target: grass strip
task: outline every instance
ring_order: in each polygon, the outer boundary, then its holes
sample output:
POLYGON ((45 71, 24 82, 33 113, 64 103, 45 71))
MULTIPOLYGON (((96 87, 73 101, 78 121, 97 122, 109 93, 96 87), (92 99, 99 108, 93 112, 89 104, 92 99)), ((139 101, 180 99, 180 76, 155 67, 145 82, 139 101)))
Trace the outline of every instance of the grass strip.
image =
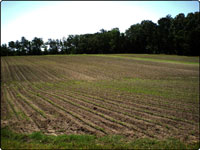
POLYGON ((116 55, 108 55, 101 54, 97 55, 92 55, 90 56, 95 56, 108 57, 119 58, 128 59, 132 59, 142 61, 148 61, 155 62, 168 63, 177 64, 192 65, 199 66, 199 63, 197 62, 193 62, 179 61, 167 60, 157 59, 149 58, 135 57, 122 56, 116 55))
POLYGON ((118 135, 110 135, 101 137, 97 137, 92 135, 64 135, 66 134, 56 136, 50 135, 46 135, 40 132, 34 132, 30 134, 22 134, 16 133, 12 131, 7 127, 3 128, 1 128, 1 148, 4 149, 198 149, 199 147, 199 142, 194 142, 190 144, 185 143, 178 140, 174 138, 171 138, 163 140, 151 139, 147 138, 135 139, 128 139, 125 137, 118 135))

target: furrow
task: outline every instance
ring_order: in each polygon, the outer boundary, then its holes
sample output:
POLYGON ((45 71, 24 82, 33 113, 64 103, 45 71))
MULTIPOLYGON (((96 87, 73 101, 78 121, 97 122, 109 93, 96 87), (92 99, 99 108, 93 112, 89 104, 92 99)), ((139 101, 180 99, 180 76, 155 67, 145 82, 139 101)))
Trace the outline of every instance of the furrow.
POLYGON ((17 91, 16 88, 13 88, 15 92, 16 92, 18 97, 20 97, 21 101, 22 100, 34 110, 44 118, 47 118, 44 112, 39 108, 35 105, 23 95, 21 93, 18 89, 17 91))
MULTIPOLYGON (((132 96, 131 94, 127 95, 129 94, 124 94, 121 96, 119 96, 123 99, 127 99, 129 101, 133 101, 137 103, 142 103, 146 105, 155 106, 159 107, 160 109, 160 107, 164 109, 177 110, 179 113, 179 111, 182 112, 190 114, 192 114, 192 115, 196 113, 190 112, 188 112, 195 109, 190 109, 188 108, 188 104, 184 104, 183 102, 178 102, 174 101, 174 103, 172 100, 168 102, 167 101, 169 100, 165 99, 157 98, 156 97, 152 98, 148 96, 148 97, 143 95, 144 100, 142 100, 132 96)), ((195 105, 191 105, 192 108, 195 105)), ((139 94, 138 97, 140 97, 139 94)), ((114 94, 113 97, 114 99, 114 94)))
MULTIPOLYGON (((171 100, 169 102, 165 102, 169 100, 166 99, 162 100, 161 98, 157 97, 157 99, 155 96, 153 100, 150 99, 152 98, 148 96, 148 97, 144 95, 139 95, 138 93, 136 97, 134 94, 134 97, 129 94, 125 93, 125 92, 121 94, 118 93, 113 91, 112 93, 104 92, 106 96, 101 95, 101 97, 105 99, 106 97, 108 100, 108 97, 114 97, 111 99, 119 99, 119 98, 123 99, 124 102, 128 102, 131 103, 129 102, 138 103, 144 103, 148 105, 152 103, 154 103, 150 106, 155 106, 160 107, 160 104, 165 105, 163 104, 167 104, 167 106, 163 109, 168 108, 172 107, 173 108, 178 111, 184 107, 185 108, 187 108, 191 111, 192 110, 194 110, 188 108, 188 104, 184 104, 183 102, 176 102, 175 100, 175 102, 171 100), (174 108, 174 104, 178 105, 180 107, 176 107, 174 108), (139 97, 143 96, 142 97, 142 98, 139 97), (154 99, 156 98, 156 100, 154 99)), ((86 91, 91 95, 93 95, 93 89, 89 90, 91 91, 86 91)), ((190 106, 194 106, 196 105, 192 105, 190 106)))
POLYGON ((29 105, 23 100, 18 97, 16 92, 18 91, 13 90, 9 92, 13 95, 13 99, 14 97, 23 108, 24 106, 24 110, 25 110, 27 115, 33 122, 36 127, 41 130, 43 127, 43 126, 42 122, 46 120, 45 119, 43 116, 37 114, 41 114, 36 111, 29 105))
POLYGON ((35 61, 33 64, 32 59, 28 60, 30 59, 24 58, 29 65, 33 67, 35 71, 36 71, 41 75, 40 78, 41 78, 45 81, 49 81, 54 80, 54 76, 51 75, 53 74, 50 74, 43 66, 41 69, 40 64, 39 65, 35 59, 35 61))
POLYGON ((20 119, 24 120, 25 119, 27 121, 31 120, 30 119, 27 114, 25 109, 24 108, 15 98, 11 92, 9 92, 9 94, 11 97, 12 100, 13 98, 13 102, 15 106, 16 106, 20 116, 20 119))
POLYGON ((12 98, 13 102, 13 103, 17 109, 16 113, 17 113, 18 116, 19 114, 19 119, 16 119, 19 121, 14 121, 14 117, 7 125, 8 125, 12 127, 13 129, 17 129, 19 132, 19 130, 23 132, 25 131, 29 131, 34 132, 32 131, 37 131, 39 130, 38 125, 34 122, 36 121, 31 120, 33 119, 28 117, 29 115, 24 108, 24 107, 23 103, 22 105, 18 103, 17 99, 16 99, 11 91, 8 91, 9 97, 10 95, 10 101, 12 98))
MULTIPOLYGON (((138 97, 131 97, 133 98, 121 96, 120 97, 110 97, 112 98, 111 100, 109 95, 105 98, 102 97, 101 95, 102 99, 109 99, 112 101, 115 100, 115 101, 120 103, 124 103, 128 105, 133 105, 134 107, 137 106, 138 108, 151 110, 155 112, 156 113, 160 113, 157 111, 162 111, 163 114, 163 110, 167 115, 171 113, 172 113, 173 117, 175 115, 179 115, 178 118, 186 118, 190 118, 187 120, 191 120, 193 118, 194 121, 198 120, 198 115, 193 113, 185 112, 187 110, 181 110, 176 107, 163 106, 163 104, 156 104, 155 105, 155 101, 158 101, 157 99, 155 100, 154 101, 154 103, 152 103, 153 99, 152 101, 150 97, 146 98, 146 102, 140 100, 142 99, 138 97), (123 101, 121 100, 118 99, 123 99, 123 101), (180 116, 180 115, 184 115, 181 117, 180 116), (148 102, 147 104, 147 100, 148 98, 148 102)), ((82 93, 84 92, 82 91, 81 93, 80 90, 74 89, 73 89, 74 90, 76 90, 77 94, 79 90, 79 94, 82 93)), ((64 87, 65 88, 63 84, 60 88, 61 89, 62 91, 64 87), (61 87, 62 87, 63 87, 62 90, 61 87)), ((50 89, 51 89, 51 87, 47 88, 50 89)), ((56 83, 53 84, 57 85, 56 84, 56 83)))
POLYGON ((32 74, 28 73, 31 71, 29 71, 31 68, 28 69, 25 65, 18 65, 17 67, 21 74, 24 78, 24 80, 29 82, 34 81, 38 81, 38 78, 35 78, 35 75, 33 79, 33 74, 31 73, 32 74))
MULTIPOLYGON (((28 68, 23 68, 23 70, 32 75, 33 78, 34 76, 34 81, 38 81, 36 82, 40 81, 38 82, 47 81, 46 79, 48 78, 44 78, 42 74, 41 76, 40 74, 35 71, 37 70, 32 70, 31 66, 28 70, 28 68), (39 75, 38 76, 38 74, 39 74, 39 75)), ((32 80, 29 82, 34 82, 32 80)))
MULTIPOLYGON (((176 130, 178 129, 173 126, 175 125, 169 125, 169 122, 165 122, 165 124, 163 124, 162 118, 156 118, 156 117, 145 114, 141 114, 140 116, 136 115, 138 113, 136 112, 133 113, 132 111, 128 113, 126 109, 118 108, 120 107, 113 108, 113 105, 107 104, 105 105, 97 103, 95 99, 95 103, 90 100, 89 102, 88 98, 86 98, 83 99, 76 95, 77 96, 69 95, 69 93, 67 92, 65 93, 68 93, 67 95, 63 93, 65 97, 66 95, 68 99, 72 98, 74 98, 70 100, 74 100, 78 99, 80 101, 85 102, 80 105, 86 105, 84 106, 89 107, 88 104, 92 105, 96 106, 98 108, 97 111, 100 111, 101 109, 101 113, 103 113, 109 116, 113 114, 113 112, 116 112, 115 116, 120 117, 117 119, 122 118, 126 119, 125 120, 130 122, 130 119, 132 124, 136 124, 139 125, 139 129, 140 127, 143 131, 145 129, 141 127, 150 126, 155 127, 155 125, 161 126, 165 128, 166 128, 167 125, 167 128, 171 127, 169 128, 176 130), (143 118, 144 116, 152 118, 152 120, 143 118), (87 104, 83 104, 86 103, 88 103, 87 104), (132 122, 133 121, 135 122, 132 122)), ((62 93, 58 92, 56 92, 56 93, 60 95, 62 93)), ((153 130, 152 128, 151 130, 153 130)), ((166 132, 168 132, 167 130, 166 132)), ((92 107, 91 108, 92 110, 92 107)), ((155 129, 156 131, 156 128, 155 129)))
MULTIPOLYGON (((138 104, 132 105, 134 104, 127 103, 126 105, 122 104, 125 103, 121 100, 117 100, 115 99, 105 98, 105 99, 101 97, 92 96, 92 97, 96 97, 94 98, 100 101, 104 101, 104 102, 119 106, 124 107, 122 108, 126 108, 140 112, 154 115, 160 117, 165 118, 176 121, 179 121, 190 124, 196 124, 195 122, 187 120, 174 117, 173 116, 163 115, 159 113, 154 112, 144 109, 145 108, 138 109, 138 104)), ((76 92, 77 94, 77 89, 76 92)))
POLYGON ((11 60, 9 63, 6 61, 8 65, 9 69, 14 80, 15 81, 21 81, 19 76, 18 75, 18 71, 15 69, 14 64, 13 66, 11 60))
POLYGON ((8 67, 5 62, 3 58, 1 60, 1 81, 5 81, 4 82, 9 78, 10 74, 9 70, 8 72, 8 67), (6 76, 7 74, 7 78, 5 78, 6 76))
POLYGON ((53 71, 51 68, 49 71, 49 67, 44 66, 42 63, 38 63, 36 59, 35 62, 34 59, 28 60, 30 59, 25 59, 30 62, 33 67, 34 65, 35 70, 36 68, 40 68, 42 69, 36 69, 42 73, 41 74, 46 76, 46 78, 49 78, 51 80, 58 80, 59 82, 60 79, 56 77, 58 76, 54 75, 58 73, 53 73, 53 71), (33 60, 34 62, 34 63, 32 62, 33 60))
MULTIPOLYGON (((142 113, 147 115, 148 116, 150 115, 155 118, 156 117, 160 120, 162 120, 168 124, 171 122, 173 127, 176 123, 176 121, 181 121, 179 120, 181 119, 177 118, 171 116, 167 116, 155 113, 148 110, 140 109, 136 107, 138 106, 134 107, 130 107, 130 104, 125 104, 127 105, 120 104, 124 102, 117 100, 119 103, 116 103, 116 99, 114 100, 106 98, 108 99, 105 99, 97 97, 95 97, 95 100, 99 100, 97 101, 102 102, 103 100, 104 104, 106 102, 108 104, 116 106, 121 108, 130 110, 136 114, 138 114, 142 113)), ((79 93, 79 95, 82 94, 87 97, 91 97, 90 98, 92 97, 79 92, 73 92, 75 91, 71 92, 77 94, 79 93)), ((191 122, 190 122, 186 120, 181 120, 185 123, 187 123, 191 124, 191 123, 191 122)), ((192 123, 192 124, 194 123, 192 121, 192 123)), ((78 91, 77 89, 76 91, 78 91)), ((69 90, 68 91, 69 93, 69 90)))
MULTIPOLYGON (((5 72, 6 76, 5 79, 8 78, 9 78, 10 82, 11 81, 13 80, 12 76, 13 78, 12 72, 11 72, 8 64, 6 58, 2 58, 1 60, 3 60, 5 67, 6 65, 8 76, 5 72)), ((6 79, 5 81, 7 81, 6 79)), ((3 67, 3 64, 2 65, 3 67)), ((3 77, 3 74, 2 75, 3 77)), ((2 79, 2 81, 3 81, 3 80, 2 79)))
MULTIPOLYGON (((46 101, 45 101, 40 97, 38 96, 39 94, 36 95, 27 91, 26 90, 23 86, 20 85, 19 87, 24 90, 20 92, 24 93, 23 94, 32 99, 34 99, 34 102, 38 104, 38 105, 43 108, 41 109, 48 113, 46 116, 48 116, 48 118, 46 121, 48 122, 48 126, 52 125, 52 127, 57 128, 61 130, 67 130, 67 134, 68 132, 68 128, 66 127, 69 127, 79 132, 84 131, 88 133, 96 134, 96 131, 92 128, 90 126, 86 126, 85 128, 85 124, 80 124, 80 120, 75 120, 77 119, 73 117, 73 118, 68 115, 66 115, 66 112, 61 110, 58 110, 57 107, 55 107, 46 101), (60 124, 60 126, 56 125, 59 124, 60 124), (68 126, 64 126, 64 124, 66 125, 68 126), (52 117, 49 117, 50 116, 52 117)), ((70 132, 68 133, 73 134, 73 132, 70 132)))
POLYGON ((5 93, 5 96, 6 100, 8 103, 10 109, 13 113, 17 119, 17 120, 21 120, 20 119, 17 113, 15 105, 12 103, 10 96, 6 89, 4 89, 5 93))
POLYGON ((45 101, 49 103, 55 107, 65 112, 75 118, 87 125, 95 129, 100 131, 105 134, 107 134, 104 130, 100 128, 91 122, 84 121, 84 117, 83 119, 80 115, 74 113, 74 112, 68 110, 55 103, 51 100, 50 99, 45 97, 41 95, 36 94, 36 93, 31 90, 28 90, 28 92, 33 93, 33 94, 38 96, 45 101))
POLYGON ((4 120, 5 118, 5 120, 10 118, 12 114, 11 115, 12 109, 10 107, 9 103, 7 102, 5 90, 1 87, 2 88, 1 91, 1 119, 4 120))
POLYGON ((16 61, 12 61, 13 65, 13 69, 14 67, 16 72, 17 70, 17 75, 19 75, 18 78, 19 76, 19 81, 26 81, 27 80, 25 76, 23 76, 23 75, 16 64, 18 64, 14 62, 16 61))
MULTIPOLYGON (((114 123, 118 122, 113 119, 110 123, 107 121, 106 120, 109 120, 110 122, 111 119, 106 118, 103 114, 94 113, 93 111, 78 104, 74 103, 71 101, 67 100, 55 95, 47 93, 44 93, 47 98, 52 99, 53 99, 54 96, 57 100, 56 99, 57 103, 59 99, 60 103, 59 101, 60 104, 58 105, 62 105, 68 108, 72 111, 74 112, 72 113, 78 113, 80 115, 84 116, 85 120, 87 117, 87 119, 91 121, 91 122, 95 120, 99 120, 101 122, 95 122, 93 123, 101 124, 103 128, 109 128, 104 125, 101 123, 106 123, 106 125, 111 124, 111 125, 116 127, 118 128, 121 126, 113 124, 114 121, 114 123), (104 122, 101 118, 102 117, 106 119, 104 122), (91 120, 91 118, 95 117, 94 118, 96 119, 91 120), (92 117, 88 117, 90 116, 92 115, 92 117), (73 111, 76 110, 75 112, 73 111)), ((122 123, 120 124, 123 126, 125 126, 122 123)), ((42 92, 41 89, 40 92, 42 92)))
MULTIPOLYGON (((166 116, 166 118, 169 118, 177 120, 177 118, 182 118, 182 120, 180 121, 187 122, 194 123, 198 122, 198 115, 192 114, 191 113, 189 114, 184 112, 180 112, 175 109, 171 109, 166 107, 167 108, 163 108, 158 106, 156 107, 148 104, 140 103, 142 102, 135 103, 137 102, 132 103, 134 102, 128 103, 130 102, 117 101, 120 103, 122 103, 128 106, 129 106, 140 109, 140 110, 144 110, 149 113, 152 112, 153 114, 157 114, 159 115, 157 116, 161 116, 159 114, 162 114, 164 115, 160 117, 166 116), (172 116, 174 117, 171 117, 172 116)), ((113 99, 109 99, 113 102, 115 100, 113 99)))
MULTIPOLYGON (((120 122, 114 119, 109 117, 109 116, 105 117, 105 115, 102 114, 102 113, 98 113, 96 112, 95 114, 97 115, 100 116, 106 119, 106 120, 108 120, 114 123, 118 123, 124 126, 124 123, 120 121, 120 122)), ((71 103, 73 105, 77 106, 78 107, 83 107, 74 103, 71 103)), ((84 109, 85 111, 88 111, 88 108, 81 108, 84 109)), ((89 109, 89 112, 94 113, 94 112, 89 109)), ((106 123, 105 121, 100 121, 104 123, 108 124, 108 123, 106 123)), ((108 128, 104 126, 104 128, 108 128)), ((129 128, 130 128, 130 125, 129 125, 129 128)), ((113 130, 113 129, 110 129, 110 130, 113 130)), ((111 125, 113 127, 113 125, 111 125)), ((54 95, 55 96, 55 95, 54 95)), ((110 123, 109 123, 110 124, 110 123)), ((136 129, 135 129, 136 130, 136 129)), ((109 130, 108 131, 109 131, 109 130)))
MULTIPOLYGON (((113 112, 108 112, 107 109, 105 114, 105 110, 100 112, 94 111, 86 105, 84 106, 76 103, 79 101, 75 101, 77 102, 75 103, 71 101, 73 100, 69 101, 70 100, 63 97, 50 93, 52 94, 50 94, 46 92, 45 92, 46 94, 51 95, 66 102, 71 104, 72 105, 76 106, 78 108, 85 109, 83 110, 88 111, 105 119, 114 123, 117 123, 128 128, 137 131, 135 132, 140 132, 150 137, 154 137, 152 135, 145 132, 144 133, 144 128, 141 127, 143 126, 139 126, 139 128, 141 130, 136 129, 138 128, 138 126, 133 125, 136 123, 131 120, 131 119, 124 116, 123 117, 121 116, 120 118, 119 114, 115 114, 115 118, 117 118, 117 120, 112 117, 108 116, 111 114, 113 114, 113 112), (127 122, 124 122, 125 121, 127 122)), ((41 92, 44 92, 39 89, 37 89, 41 92)), ((77 109, 76 110, 77 112, 77 109)))

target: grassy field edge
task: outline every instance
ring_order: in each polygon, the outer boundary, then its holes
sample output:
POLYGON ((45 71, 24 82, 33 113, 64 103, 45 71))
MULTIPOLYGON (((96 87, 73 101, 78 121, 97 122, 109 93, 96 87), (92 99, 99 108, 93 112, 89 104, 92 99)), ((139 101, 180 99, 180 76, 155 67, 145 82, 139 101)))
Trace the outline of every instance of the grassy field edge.
POLYGON ((100 137, 97 137, 93 135, 60 135, 56 136, 52 135, 46 135, 40 132, 34 132, 30 134, 24 134, 16 133, 12 131, 7 127, 3 127, 5 128, 1 128, 1 148, 4 149, 21 149, 19 148, 28 149, 73 149, 71 148, 80 149, 132 149, 136 149, 140 148, 145 149, 149 148, 152 149, 198 149, 199 147, 199 142, 197 143, 186 144, 176 139, 172 138, 171 138, 164 140, 158 140, 145 138, 135 139, 127 139, 126 137, 118 135, 112 135, 100 137))

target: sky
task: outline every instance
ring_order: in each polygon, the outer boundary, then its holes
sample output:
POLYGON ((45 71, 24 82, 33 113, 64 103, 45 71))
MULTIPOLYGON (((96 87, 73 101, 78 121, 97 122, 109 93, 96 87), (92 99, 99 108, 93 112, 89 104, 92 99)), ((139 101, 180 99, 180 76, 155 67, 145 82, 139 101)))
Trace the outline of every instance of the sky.
POLYGON ((13 41, 20 40, 22 36, 26 37, 28 40, 32 40, 35 37, 43 38, 44 41, 46 41, 50 38, 55 39, 61 39, 70 35, 92 33, 98 32, 102 29, 109 30, 116 27, 120 29, 120 32, 124 32, 132 25, 137 23, 141 23, 142 20, 152 20, 155 24, 161 18, 166 16, 166 15, 170 14, 173 18, 180 13, 184 13, 186 15, 191 12, 195 12, 199 11, 199 5, 198 1, 2 1, 1 4, 1 44, 6 43, 13 41))

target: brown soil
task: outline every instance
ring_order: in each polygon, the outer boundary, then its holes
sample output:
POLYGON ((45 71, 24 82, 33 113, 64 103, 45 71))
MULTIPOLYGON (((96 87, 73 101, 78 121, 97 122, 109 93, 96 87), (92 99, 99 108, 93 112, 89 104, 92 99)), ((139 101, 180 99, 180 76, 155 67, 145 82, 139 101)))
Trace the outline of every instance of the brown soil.
MULTIPOLYGON (((56 135, 61 134, 91 134, 99 136, 105 135, 116 134, 124 135, 128 137, 140 138, 145 137, 160 139, 164 139, 170 137, 174 137, 186 142, 194 141, 198 141, 199 135, 199 106, 194 94, 198 95, 198 85, 199 73, 198 66, 192 65, 153 62, 141 60, 118 58, 91 56, 52 56, 38 57, 34 56, 20 57, 2 57, 1 62, 2 80, 1 89, 1 123, 2 127, 9 126, 15 131, 22 133, 30 133, 34 131, 41 131, 46 134, 56 135), (161 82, 161 84, 154 83, 150 86, 154 86, 164 90, 176 90, 177 97, 169 98, 148 94, 131 93, 114 89, 94 85, 103 82, 115 82, 131 86, 138 86, 123 80, 128 79, 136 79, 169 81, 174 84, 168 84, 168 82, 161 82), (180 96, 183 92, 187 92, 186 97, 182 99, 180 96)), ((149 86, 147 83, 142 83, 146 86, 149 86)))

